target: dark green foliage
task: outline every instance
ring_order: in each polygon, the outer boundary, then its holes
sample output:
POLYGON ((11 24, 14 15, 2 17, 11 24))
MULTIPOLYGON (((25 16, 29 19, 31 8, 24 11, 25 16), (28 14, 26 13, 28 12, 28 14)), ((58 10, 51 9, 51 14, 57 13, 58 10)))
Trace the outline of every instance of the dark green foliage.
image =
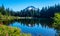
POLYGON ((60 29, 60 13, 55 13, 54 19, 54 23, 53 26, 58 29, 60 29))
POLYGON ((29 10, 28 9, 24 9, 20 11, 15 11, 8 9, 10 8, 5 9, 3 5, 1 6, 0 7, 0 13, 4 14, 2 15, 6 15, 10 16, 8 15, 14 16, 27 17, 31 17, 44 18, 49 18, 54 17, 54 13, 56 12, 60 12, 60 5, 58 3, 58 5, 47 7, 43 7, 41 10, 37 8, 37 10, 34 9, 33 11, 33 9, 29 10))

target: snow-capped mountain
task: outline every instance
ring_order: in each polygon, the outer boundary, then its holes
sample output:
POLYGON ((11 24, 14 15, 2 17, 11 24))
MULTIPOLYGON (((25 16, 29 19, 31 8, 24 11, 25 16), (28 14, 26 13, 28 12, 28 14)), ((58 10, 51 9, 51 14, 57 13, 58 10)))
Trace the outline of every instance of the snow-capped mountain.
POLYGON ((34 7, 34 6, 30 6, 24 9, 25 11, 28 10, 28 11, 33 10, 37 11, 39 9, 34 7))

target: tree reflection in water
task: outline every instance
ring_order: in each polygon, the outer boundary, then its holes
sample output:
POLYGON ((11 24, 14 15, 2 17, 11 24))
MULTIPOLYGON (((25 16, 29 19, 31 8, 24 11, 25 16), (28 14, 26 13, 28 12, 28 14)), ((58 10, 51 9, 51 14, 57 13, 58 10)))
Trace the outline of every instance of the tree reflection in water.
MULTIPOLYGON (((10 24, 15 22, 16 21, 22 24, 20 25, 24 25, 23 24, 29 27, 32 27, 36 25, 36 23, 38 27, 40 23, 42 26, 42 27, 46 27, 53 28, 56 30, 57 32, 56 31, 56 36, 59 36, 60 36, 60 29, 57 29, 60 27, 55 28, 56 27, 53 27, 53 21, 54 23, 53 19, 49 18, 40 18, 36 19, 22 19, 11 21, 7 21, 6 25, 7 24, 9 23, 10 24), (57 35, 57 34, 58 34, 59 35, 57 35)), ((4 23, 4 22, 3 21, 3 23, 4 23)))

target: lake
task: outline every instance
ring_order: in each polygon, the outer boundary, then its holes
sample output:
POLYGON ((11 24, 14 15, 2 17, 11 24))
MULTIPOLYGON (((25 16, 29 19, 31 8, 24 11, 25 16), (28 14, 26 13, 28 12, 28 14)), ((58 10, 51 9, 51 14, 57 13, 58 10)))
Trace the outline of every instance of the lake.
POLYGON ((43 18, 45 19, 25 19, 15 20, 14 22, 10 23, 9 22, 9 26, 14 27, 16 27, 22 30, 20 31, 23 33, 29 33, 33 36, 58 36, 60 33, 60 28, 59 30, 54 28, 55 27, 52 27, 53 20, 48 18, 47 19, 43 18))

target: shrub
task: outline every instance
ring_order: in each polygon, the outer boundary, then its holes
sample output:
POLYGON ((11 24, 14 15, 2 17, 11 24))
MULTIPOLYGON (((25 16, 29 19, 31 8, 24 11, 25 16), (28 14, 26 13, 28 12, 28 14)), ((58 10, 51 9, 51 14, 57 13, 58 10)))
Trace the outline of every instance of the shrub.
POLYGON ((17 28, 12 28, 4 25, 0 25, 0 36, 31 36, 30 34, 26 34, 24 33, 25 34, 21 33, 21 30, 17 28))

